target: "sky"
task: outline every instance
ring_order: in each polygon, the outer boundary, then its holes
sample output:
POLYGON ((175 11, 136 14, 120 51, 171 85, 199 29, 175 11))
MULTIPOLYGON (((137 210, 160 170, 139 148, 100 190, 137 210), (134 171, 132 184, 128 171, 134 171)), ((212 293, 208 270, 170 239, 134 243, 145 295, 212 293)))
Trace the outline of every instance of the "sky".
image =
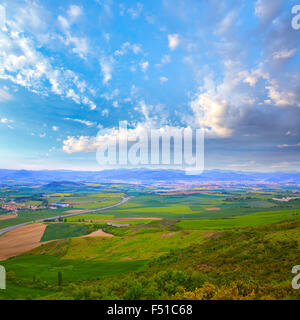
POLYGON ((202 128, 205 132, 205 168, 254 171, 300 171, 300 58, 299 53, 300 31, 292 28, 292 8, 298 1, 284 0, 223 1, 219 0, 164 0, 148 1, 86 0, 82 1, 32 0, 0 0, 0 168, 41 169, 100 170, 95 155, 99 142, 97 135, 99 130, 106 129, 109 135, 118 130, 119 122, 126 120, 132 132, 138 132, 140 127, 163 128, 183 127, 202 128))

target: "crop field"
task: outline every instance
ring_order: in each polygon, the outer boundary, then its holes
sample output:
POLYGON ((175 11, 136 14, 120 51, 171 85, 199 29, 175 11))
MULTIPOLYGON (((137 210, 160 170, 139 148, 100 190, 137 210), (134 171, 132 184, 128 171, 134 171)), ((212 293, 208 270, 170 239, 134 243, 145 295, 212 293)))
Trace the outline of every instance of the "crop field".
POLYGON ((71 217, 66 218, 68 222, 75 222, 91 220, 111 219, 114 218, 114 216, 112 215, 108 215, 100 213, 99 214, 95 213, 96 214, 92 214, 86 213, 88 214, 82 214, 71 217))
MULTIPOLYGON (((251 196, 247 194, 239 197, 221 194, 203 194, 162 196, 160 195, 144 195, 132 198, 126 203, 116 208, 107 210, 105 213, 112 214, 116 217, 125 217, 129 215, 135 217, 151 216, 156 217, 180 219, 184 218, 195 219, 214 219, 235 216, 247 215, 253 213, 264 211, 280 211, 286 208, 290 208, 292 204, 288 203, 283 204, 272 201, 273 193, 267 196, 265 195, 251 193, 251 196), (214 207, 220 210, 210 211, 206 209, 214 207)), ((300 201, 294 201, 292 205, 293 209, 300 209, 300 201)))
MULTIPOLYGON (((243 293, 249 300, 256 297, 298 298, 297 294, 287 289, 291 270, 286 270, 291 263, 300 264, 295 260, 299 254, 300 236, 300 201, 278 202, 271 199, 291 195, 287 190, 259 190, 221 189, 216 193, 195 193, 159 195, 153 192, 153 188, 126 185, 85 183, 75 190, 65 186, 57 190, 51 186, 51 192, 43 187, 33 189, 22 187, 19 192, 16 186, 12 191, 2 189, 0 195, 16 199, 15 203, 50 206, 55 203, 64 202, 70 205, 66 208, 30 210, 26 209, 18 210, 18 217, 13 219, 0 220, 0 228, 34 220, 73 213, 78 215, 59 219, 59 222, 48 222, 44 224, 44 231, 31 249, 1 262, 7 271, 7 291, 0 291, 0 299, 93 299, 169 299, 190 298, 199 295, 198 287, 204 292, 207 285, 216 298, 221 291, 229 294, 235 291, 237 300, 243 293), (130 200, 119 206, 99 212, 81 213, 81 210, 101 208, 119 203, 127 195, 133 196, 130 200), (279 250, 285 252, 286 260, 281 268, 272 270, 266 263, 274 264, 282 255, 279 250), (263 269, 274 280, 270 286, 261 285, 263 269), (239 280, 239 286, 244 288, 242 293, 232 290, 239 280), (109 221, 115 222, 118 226, 107 225, 109 221), (96 236, 83 237, 91 233, 96 236)), ((3 214, 10 214, 4 210, 3 214)))
POLYGON ((73 237, 78 237, 84 235, 88 233, 88 227, 83 225, 79 225, 68 223, 52 223, 48 224, 41 240, 41 242, 60 239, 68 238, 73 237))
POLYGON ((224 218, 215 219, 187 220, 182 221, 177 225, 185 229, 194 229, 207 230, 205 229, 220 230, 230 228, 236 228, 252 226, 257 226, 270 224, 280 222, 285 220, 289 220, 294 219, 298 217, 300 218, 300 213, 292 213, 289 211, 278 211, 272 212, 262 212, 256 213, 240 216, 236 216, 224 218))

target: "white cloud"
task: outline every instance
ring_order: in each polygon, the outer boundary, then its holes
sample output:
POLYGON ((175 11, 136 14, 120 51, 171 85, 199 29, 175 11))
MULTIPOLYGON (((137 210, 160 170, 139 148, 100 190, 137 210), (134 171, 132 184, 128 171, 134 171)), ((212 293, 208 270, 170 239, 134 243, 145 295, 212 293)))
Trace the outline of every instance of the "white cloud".
POLYGON ((188 121, 194 121, 196 126, 202 128, 206 131, 206 136, 210 138, 224 138, 231 137, 235 132, 240 130, 241 126, 247 126, 248 117, 255 108, 258 98, 255 94, 256 90, 254 87, 259 77, 268 77, 259 69, 252 71, 240 71, 238 67, 233 65, 227 61, 224 76, 222 81, 214 79, 213 75, 209 73, 204 79, 204 85, 199 88, 198 92, 190 102, 190 106, 193 112, 193 118, 188 121), (246 85, 245 83, 250 84, 250 86, 246 85))
POLYGON ((160 77, 160 82, 163 83, 167 82, 168 80, 168 78, 163 76, 164 77, 160 77))
POLYGON ((60 128, 56 126, 52 126, 52 130, 54 131, 58 131, 59 129, 60 128))
POLYGON ((68 30, 70 26, 69 21, 65 18, 62 16, 58 16, 58 21, 63 29, 66 30, 68 30))
POLYGON ((239 72, 238 77, 238 79, 244 81, 242 82, 247 83, 252 87, 254 87, 257 83, 260 78, 264 79, 265 80, 269 80, 270 78, 269 74, 264 72, 260 69, 258 69, 260 68, 256 69, 248 71, 249 70, 239 72))
POLYGON ((104 109, 103 111, 102 109, 101 115, 104 116, 108 116, 109 112, 109 110, 108 109, 104 109))
POLYGON ((8 92, 6 91, 8 90, 2 89, 0 87, 0 102, 8 101, 12 99, 12 95, 8 92))
POLYGON ((72 5, 69 7, 68 14, 69 16, 73 18, 77 18, 82 15, 82 8, 76 5, 72 5))
POLYGON ((77 95, 73 89, 69 89, 66 94, 66 97, 70 98, 75 102, 78 104, 80 104, 80 96, 78 94, 77 95))
POLYGON ((161 59, 161 63, 154 65, 157 67, 161 67, 165 64, 167 64, 171 62, 171 57, 168 55, 164 55, 161 59))
POLYGON ((86 59, 86 55, 88 54, 88 47, 87 40, 84 38, 74 37, 69 34, 68 33, 66 40, 66 44, 69 45, 69 44, 73 45, 73 47, 72 51, 77 54, 83 59, 86 59))
MULTIPOLYGON (((64 17, 59 15, 58 19, 58 23, 59 22, 62 28, 63 34, 64 32, 64 37, 59 37, 63 43, 67 45, 72 47, 72 52, 79 55, 79 57, 85 60, 89 51, 88 42, 87 44, 87 39, 82 37, 77 37, 71 34, 70 28, 72 23, 72 21, 70 21, 64 17)), ((70 9, 75 15, 78 9, 74 9, 72 10, 70 9)))
MULTIPOLYGON (((101 132, 96 136, 82 136, 78 137, 68 136, 66 140, 63 141, 63 145, 62 150, 68 154, 79 153, 89 153, 96 152, 99 147, 104 146, 108 144, 113 144, 117 135, 120 141, 128 138, 124 133, 123 129, 115 128, 111 128, 109 129, 105 129, 102 134, 101 132)), ((154 129, 146 123, 138 123, 135 128, 127 130, 128 136, 140 136, 144 134, 145 130, 154 129)), ((165 132, 171 134, 175 127, 168 126, 164 126, 159 129, 162 134, 165 132)), ((180 129, 183 130, 183 128, 180 129)))
POLYGON ((116 56, 122 56, 129 52, 127 51, 130 50, 135 54, 137 54, 141 52, 142 51, 141 46, 142 45, 136 44, 131 44, 130 42, 126 42, 122 44, 121 48, 115 51, 114 54, 116 56))
POLYGON ((83 124, 89 127, 97 125, 96 124, 96 123, 91 121, 78 119, 69 118, 65 118, 65 120, 67 120, 77 122, 81 124, 83 124))
POLYGON ((119 89, 114 89, 112 92, 108 93, 109 92, 102 94, 101 93, 101 97, 108 101, 112 100, 118 96, 119 94, 119 89))
POLYGON ((134 8, 129 8, 127 11, 130 16, 134 19, 138 18, 140 15, 143 9, 143 5, 141 3, 137 3, 136 7, 134 8))
POLYGON ((147 61, 143 61, 145 62, 141 62, 140 65, 142 71, 145 72, 146 72, 149 66, 149 62, 147 61))
POLYGON ((227 116, 230 107, 227 101, 217 94, 207 92, 205 93, 201 93, 197 95, 196 99, 192 101, 190 105, 195 115, 196 119, 197 125, 206 130, 209 135, 215 137, 220 137, 222 138, 231 136, 234 130, 228 127, 227 128, 225 121, 224 121, 227 116))
POLYGON ((286 49, 279 51, 278 51, 274 53, 273 54, 273 58, 276 59, 286 59, 292 57, 296 53, 297 49, 295 48, 290 50, 284 50, 286 49))
POLYGON ((87 97, 83 97, 83 103, 89 106, 90 106, 90 110, 95 110, 96 108, 96 104, 88 98, 87 97))
POLYGON ((255 15, 259 18, 260 18, 263 23, 267 23, 271 21, 280 13, 282 5, 284 4, 284 0, 257 0, 255 6, 255 15))
POLYGON ((171 62, 171 59, 169 55, 164 55, 161 60, 161 61, 162 64, 166 64, 171 62))
POLYGON ((1 124, 5 124, 9 129, 13 129, 13 128, 10 124, 14 122, 13 120, 10 120, 4 117, 2 118, 0 118, 0 122, 1 124))
POLYGON ((290 88, 292 87, 286 88, 282 87, 280 92, 279 87, 280 87, 277 80, 273 79, 272 79, 267 82, 267 83, 265 87, 269 100, 264 100, 268 104, 272 104, 278 107, 281 107, 296 106, 300 107, 300 100, 299 93, 297 89, 298 88, 290 88))
MULTIPOLYGON (((3 48, 0 51, 0 58, 2 62, 0 68, 0 79, 7 80, 24 87, 31 91, 39 94, 46 95, 50 92, 59 95, 73 99, 77 103, 81 103, 85 104, 84 92, 89 90, 84 81, 80 81, 78 76, 70 70, 60 67, 53 66, 53 60, 44 56, 39 50, 40 45, 34 34, 27 35, 22 33, 23 21, 18 24, 18 20, 9 20, 7 30, 0 30, 0 46, 3 48)), ((1 88, 0 97, 6 100, 12 96, 5 92, 1 88)), ((41 28, 43 28, 38 18, 36 24, 41 28)), ((92 102, 86 103, 91 107, 92 102)))
POLYGON ((278 148, 287 148, 296 147, 300 147, 300 142, 296 144, 286 144, 278 145, 278 148))
POLYGON ((133 44, 132 46, 132 50, 134 54, 137 54, 141 52, 141 46, 136 44, 133 44))
POLYGON ((217 29, 217 33, 221 35, 225 34, 234 24, 237 20, 237 11, 233 10, 229 12, 219 24, 217 29))
POLYGON ((179 34, 169 34, 168 37, 168 41, 170 50, 175 50, 177 46, 178 46, 180 41, 179 38, 179 34))
POLYGON ((105 57, 103 56, 100 60, 100 65, 103 77, 103 83, 106 84, 112 79, 112 75, 114 60, 112 57, 105 57))

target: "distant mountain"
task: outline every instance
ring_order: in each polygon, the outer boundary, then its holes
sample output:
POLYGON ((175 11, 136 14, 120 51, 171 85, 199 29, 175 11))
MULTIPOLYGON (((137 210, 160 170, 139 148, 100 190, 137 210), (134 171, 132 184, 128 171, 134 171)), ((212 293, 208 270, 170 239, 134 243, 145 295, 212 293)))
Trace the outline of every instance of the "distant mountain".
POLYGON ((56 170, 42 170, 38 171, 26 170, 12 170, 0 169, 0 183, 5 183, 5 181, 12 180, 19 182, 48 183, 48 187, 54 186, 58 183, 62 184, 78 182, 97 182, 108 183, 112 182, 127 183, 144 183, 142 184, 162 183, 204 182, 219 181, 241 183, 253 183, 257 182, 293 184, 300 184, 300 172, 292 173, 276 172, 270 173, 248 172, 243 172, 216 170, 207 170, 199 175, 187 175, 183 170, 170 170, 130 169, 119 169, 99 171, 78 171, 56 170))
POLYGON ((51 188, 68 187, 75 187, 83 185, 81 184, 83 183, 79 183, 70 181, 54 181, 50 183, 49 183, 44 186, 44 188, 51 188))

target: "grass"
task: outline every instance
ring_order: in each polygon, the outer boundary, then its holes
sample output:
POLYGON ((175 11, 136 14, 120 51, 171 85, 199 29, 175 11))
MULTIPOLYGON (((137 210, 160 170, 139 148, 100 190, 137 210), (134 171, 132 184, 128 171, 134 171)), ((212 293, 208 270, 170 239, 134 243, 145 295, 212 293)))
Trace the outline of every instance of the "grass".
POLYGON ((51 223, 47 225, 47 226, 42 237, 41 242, 60 239, 68 238, 73 237, 78 237, 84 235, 88 233, 88 227, 83 225, 74 224, 66 223, 51 223))
MULTIPOLYGON (((7 260, 3 264, 20 279, 30 281, 34 274, 51 285, 57 281, 57 272, 62 271, 64 286, 50 295, 46 299, 168 299, 300 299, 299 290, 293 290, 291 286, 291 268, 299 263, 300 220, 296 219, 278 224, 250 227, 243 229, 226 230, 204 241, 197 243, 186 243, 186 247, 171 246, 166 254, 156 256, 147 263, 143 262, 138 266, 126 263, 138 261, 111 262, 67 260, 47 255, 30 255, 7 260), (125 267, 119 265, 126 262, 125 267)), ((192 233, 194 240, 200 232, 196 230, 192 233)), ((72 241, 62 241, 70 246, 72 241)), ((90 248, 90 242, 85 245, 90 248)))
POLYGON ((185 220, 178 223, 178 226, 184 229, 191 229, 214 230, 219 230, 231 228, 235 228, 253 226, 257 226, 271 224, 280 222, 289 219, 294 218, 299 216, 291 216, 289 210, 284 210, 282 211, 266 212, 262 212, 256 213, 240 216, 229 217, 220 219, 214 219, 192 220, 185 220))
MULTIPOLYGON (((174 231, 170 231, 158 228, 148 228, 143 225, 136 225, 127 228, 134 228, 134 232, 122 236, 118 236, 107 238, 100 237, 94 238, 74 238, 58 242, 50 243, 35 249, 31 252, 38 255, 48 254, 58 256, 62 259, 74 259, 111 261, 120 262, 120 261, 147 260, 158 256, 168 252, 172 248, 182 248, 188 246, 192 243, 202 243, 206 232, 195 230, 188 231, 184 230, 174 231)), ((126 228, 116 228, 110 227, 117 230, 126 233, 126 228)), ((104 230, 108 232, 109 230, 104 230)))
POLYGON ((81 221, 82 219, 87 220, 97 220, 108 219, 112 219, 115 217, 112 215, 94 214, 90 214, 86 213, 88 214, 82 214, 75 216, 67 218, 67 221, 70 222, 78 222, 79 218, 81 221))
MULTIPOLYGON (((238 193, 230 192, 226 194, 201 194, 183 195, 161 196, 153 194, 145 194, 134 197, 127 202, 116 208, 108 209, 105 213, 115 215, 115 217, 146 217, 150 215, 154 217, 159 217, 169 219, 180 219, 183 217, 193 219, 215 219, 236 216, 247 215, 258 212, 277 211, 283 210, 288 207, 286 205, 282 206, 270 201, 273 194, 268 195, 257 193, 249 194, 245 192, 238 193), (221 210, 215 211, 206 211, 207 207, 217 207, 221 210)), ((295 208, 300 210, 300 205, 296 205, 295 208)))
POLYGON ((43 281, 50 283, 57 283, 57 275, 59 271, 62 272, 63 280, 65 282, 77 282, 90 279, 100 279, 106 277, 114 276, 129 272, 136 271, 140 269, 146 265, 146 261, 127 261, 119 262, 97 261, 71 260, 63 260, 57 257, 48 255, 26 255, 9 259, 1 263, 6 269, 7 272, 12 272, 19 279, 30 281, 35 277, 37 277, 43 281))
POLYGON ((3 299, 7 300, 28 299, 38 299, 49 295, 53 293, 52 291, 35 288, 32 288, 14 284, 8 281, 7 283, 6 290, 0 290, 0 300, 3 299))
POLYGON ((107 198, 109 199, 93 202, 83 202, 79 204, 73 206, 74 209, 96 209, 105 207, 113 205, 119 203, 121 200, 121 198, 107 198))
POLYGON ((120 213, 136 213, 140 212, 145 213, 155 213, 153 214, 162 213, 171 213, 177 215, 188 214, 192 214, 193 212, 188 205, 184 205, 176 204, 178 205, 174 205, 163 207, 147 207, 140 209, 142 208, 131 208, 130 210, 126 209, 120 209, 120 213))

